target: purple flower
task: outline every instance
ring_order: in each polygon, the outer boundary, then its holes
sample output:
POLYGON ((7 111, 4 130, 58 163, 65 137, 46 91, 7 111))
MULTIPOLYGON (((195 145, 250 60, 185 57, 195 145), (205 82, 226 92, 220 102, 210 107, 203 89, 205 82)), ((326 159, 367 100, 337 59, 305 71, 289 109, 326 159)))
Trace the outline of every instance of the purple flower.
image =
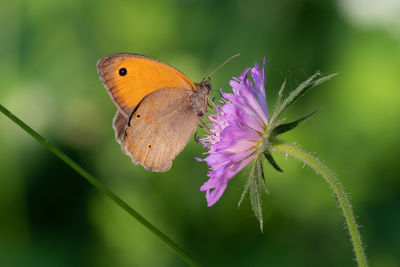
POLYGON ((207 206, 212 206, 220 199, 226 188, 230 179, 249 164, 247 181, 238 204, 238 206, 249 192, 251 207, 260 224, 261 232, 263 227, 261 195, 263 189, 268 193, 263 164, 264 159, 276 170, 282 172, 272 155, 274 151, 281 152, 280 145, 285 143, 278 136, 295 128, 309 119, 316 111, 291 122, 287 122, 280 117, 290 106, 309 90, 336 75, 334 74, 319 78, 319 71, 303 82, 286 97, 282 98, 286 82, 281 85, 273 114, 269 116, 265 90, 265 59, 264 57, 262 70, 256 62, 254 68, 246 68, 240 77, 230 81, 233 93, 221 93, 220 104, 215 107, 215 113, 209 116, 211 122, 207 126, 208 133, 199 140, 208 149, 206 158, 197 160, 208 162, 210 170, 208 174, 209 180, 202 185, 200 191, 206 191, 207 206), (248 77, 251 72, 252 81, 248 77))
POLYGON ((209 166, 210 170, 208 174, 209 180, 202 185, 200 191, 206 191, 206 197, 208 206, 214 205, 220 198, 224 192, 230 179, 232 178, 255 158, 257 150, 261 147, 267 125, 268 125, 269 117, 265 91, 265 59, 264 57, 262 70, 256 62, 254 68, 246 68, 239 78, 234 78, 229 82, 234 93, 222 93, 221 105, 216 105, 216 113, 209 116, 211 123, 208 125, 210 133, 201 138, 202 144, 209 149, 208 155, 204 160, 209 166), (253 82, 247 76, 250 69, 253 82))

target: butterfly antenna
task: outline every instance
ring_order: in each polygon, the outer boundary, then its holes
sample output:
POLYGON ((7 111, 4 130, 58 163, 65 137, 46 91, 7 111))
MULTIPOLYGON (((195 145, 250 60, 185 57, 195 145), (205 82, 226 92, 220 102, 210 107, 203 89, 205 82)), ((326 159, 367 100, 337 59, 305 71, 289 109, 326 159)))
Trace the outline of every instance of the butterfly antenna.
POLYGON ((223 63, 208 75, 206 76, 208 80, 212 74, 213 75, 216 72, 226 64, 232 60, 233 59, 241 55, 240 54, 239 52, 238 54, 236 54, 230 57, 223 63))

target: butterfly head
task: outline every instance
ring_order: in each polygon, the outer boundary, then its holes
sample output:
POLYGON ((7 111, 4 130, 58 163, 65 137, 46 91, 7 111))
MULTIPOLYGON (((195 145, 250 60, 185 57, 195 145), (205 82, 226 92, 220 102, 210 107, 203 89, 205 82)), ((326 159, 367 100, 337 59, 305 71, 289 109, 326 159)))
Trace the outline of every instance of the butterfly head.
POLYGON ((209 94, 211 90, 211 86, 210 77, 207 77, 205 78, 198 84, 197 85, 198 90, 204 94, 208 95, 209 94))

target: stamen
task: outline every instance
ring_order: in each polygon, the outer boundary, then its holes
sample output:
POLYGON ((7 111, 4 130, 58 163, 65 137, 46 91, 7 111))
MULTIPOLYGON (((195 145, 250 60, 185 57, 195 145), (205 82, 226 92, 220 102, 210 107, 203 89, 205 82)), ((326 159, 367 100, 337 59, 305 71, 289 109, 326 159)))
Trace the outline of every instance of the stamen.
POLYGON ((211 100, 210 97, 208 97, 209 102, 208 100, 208 106, 211 108, 215 109, 216 108, 215 101, 216 97, 213 97, 211 100))
POLYGON ((209 134, 211 134, 211 133, 208 126, 204 121, 200 119, 200 122, 203 124, 201 125, 198 126, 200 127, 204 130, 209 134), (203 125, 204 127, 201 126, 203 125))
POLYGON ((200 137, 197 137, 197 130, 194 135, 194 140, 198 145, 199 143, 199 141, 200 137))

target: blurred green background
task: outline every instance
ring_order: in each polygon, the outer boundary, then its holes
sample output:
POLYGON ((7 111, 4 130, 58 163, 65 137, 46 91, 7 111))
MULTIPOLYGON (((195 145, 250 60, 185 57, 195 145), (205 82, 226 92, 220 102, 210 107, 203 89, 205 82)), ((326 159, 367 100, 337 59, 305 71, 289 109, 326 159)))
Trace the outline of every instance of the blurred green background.
MULTIPOLYGON (((195 81, 199 81, 228 57, 240 51, 241 55, 211 77, 214 89, 229 90, 229 80, 257 61, 267 58, 267 97, 272 108, 280 85, 286 77, 291 89, 319 69, 324 74, 339 72, 339 76, 308 93, 287 114, 288 119, 296 119, 319 107, 324 108, 312 120, 284 136, 287 141, 295 142, 325 161, 339 176, 353 203, 371 266, 400 266, 400 163, 399 137, 400 69, 400 1, 344 0, 329 1, 307 0, 260 1, 195 0, 155 1, 9 0, 0 2, 0 102, 78 162, 176 241, 204 266, 355 266, 354 256, 338 205, 327 184, 302 164, 279 155, 274 156, 285 172, 280 174, 268 166, 267 173, 270 195, 263 197, 264 233, 261 234, 247 199, 241 209, 236 209, 246 178, 243 174, 232 179, 226 192, 215 206, 208 208, 200 186, 206 181, 207 166, 193 160, 206 150, 192 140, 174 162, 172 169, 165 173, 149 173, 140 166, 134 166, 115 141, 111 123, 116 109, 97 76, 96 61, 106 55, 119 52, 132 52, 150 56, 175 66, 195 81)), ((183 262, 153 235, 4 116, 0 116, 0 266, 186 266, 183 262)))

